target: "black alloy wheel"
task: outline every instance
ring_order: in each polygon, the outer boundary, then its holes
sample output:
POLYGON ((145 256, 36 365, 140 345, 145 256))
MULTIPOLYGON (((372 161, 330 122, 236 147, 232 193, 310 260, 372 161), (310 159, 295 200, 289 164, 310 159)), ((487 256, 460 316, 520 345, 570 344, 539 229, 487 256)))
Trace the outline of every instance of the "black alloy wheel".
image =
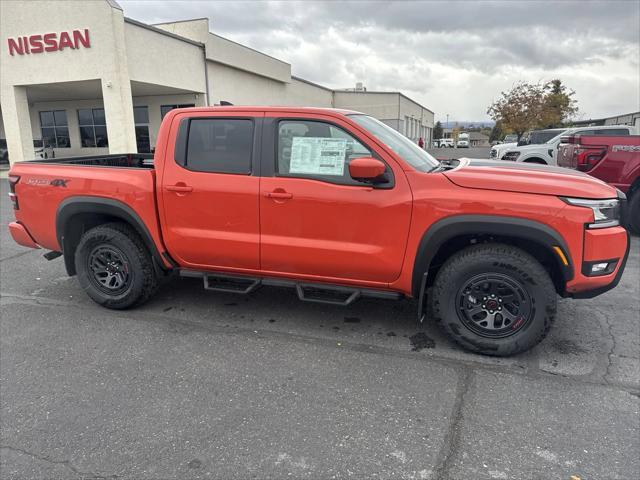
POLYGON ((535 312, 533 303, 526 289, 515 279, 508 275, 497 273, 474 275, 458 292, 458 315, 462 323, 473 332, 483 337, 496 338, 503 338, 513 335, 521 329, 524 328, 535 312))
POLYGON ((96 287, 105 293, 112 295, 119 294, 125 291, 131 286, 132 278, 133 274, 130 270, 129 262, 126 256, 123 252, 112 245, 103 244, 95 247, 87 257, 88 264, 87 267, 91 274, 90 278, 96 287))

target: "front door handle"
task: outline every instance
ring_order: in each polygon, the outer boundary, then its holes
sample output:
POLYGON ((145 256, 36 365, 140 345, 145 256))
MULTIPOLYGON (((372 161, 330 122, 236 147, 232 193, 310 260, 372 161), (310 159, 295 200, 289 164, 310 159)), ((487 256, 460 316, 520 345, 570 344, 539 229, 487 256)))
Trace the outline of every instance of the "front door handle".
POLYGON ((185 193, 192 192, 194 188, 183 183, 179 183, 175 185, 169 185, 164 188, 168 191, 180 193, 185 193))
POLYGON ((281 191, 273 191, 275 192, 270 192, 265 195, 269 198, 270 198, 278 200, 286 199, 290 199, 294 196, 292 194, 287 192, 281 191))

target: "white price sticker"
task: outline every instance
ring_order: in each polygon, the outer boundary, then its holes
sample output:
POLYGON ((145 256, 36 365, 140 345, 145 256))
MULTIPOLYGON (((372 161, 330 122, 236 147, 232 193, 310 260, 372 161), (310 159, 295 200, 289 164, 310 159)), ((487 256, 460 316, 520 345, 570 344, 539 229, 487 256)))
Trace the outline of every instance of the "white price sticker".
POLYGON ((344 172, 347 139, 339 139, 316 137, 294 137, 292 142, 291 153, 290 168, 289 173, 311 174, 322 175, 331 175, 342 176, 344 172))

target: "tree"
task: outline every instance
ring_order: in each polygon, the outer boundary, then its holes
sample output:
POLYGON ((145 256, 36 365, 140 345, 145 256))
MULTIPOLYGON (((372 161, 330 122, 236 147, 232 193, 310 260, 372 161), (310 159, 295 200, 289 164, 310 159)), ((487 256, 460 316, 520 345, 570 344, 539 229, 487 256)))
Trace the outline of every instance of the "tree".
POLYGON ((555 79, 544 85, 545 93, 545 101, 542 125, 547 128, 552 128, 561 127, 566 121, 577 113, 578 109, 576 100, 572 98, 576 93, 572 90, 568 90, 562 83, 560 79, 555 79))
POLYGON ((500 122, 503 129, 512 131, 520 137, 527 130, 559 126, 567 119, 577 112, 577 102, 572 97, 575 93, 567 89, 560 80, 555 79, 545 84, 531 84, 524 82, 518 82, 509 92, 501 92, 501 97, 488 107, 487 112, 495 122, 500 122))
POLYGON ((434 127, 433 132, 433 139, 439 139, 443 138, 443 129, 440 121, 437 121, 434 127))
POLYGON ((491 130, 491 131, 489 135, 489 141, 492 142, 501 140, 504 136, 504 132, 503 130, 501 121, 497 121, 491 130))

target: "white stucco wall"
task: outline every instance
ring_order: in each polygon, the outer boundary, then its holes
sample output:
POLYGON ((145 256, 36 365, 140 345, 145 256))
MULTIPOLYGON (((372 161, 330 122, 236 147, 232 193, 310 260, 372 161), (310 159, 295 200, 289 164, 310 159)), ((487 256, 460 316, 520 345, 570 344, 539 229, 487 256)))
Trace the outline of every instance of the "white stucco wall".
POLYGON ((129 22, 125 22, 125 35, 129 76, 131 80, 200 92, 206 92, 205 72, 203 48, 165 35, 129 22))
POLYGON ((206 59, 219 63, 285 83, 291 82, 291 68, 290 64, 248 47, 209 32, 208 19, 194 19, 196 20, 162 23, 155 26, 165 30, 206 44, 206 59))
POLYGON ((35 0, 27 2, 8 0, 2 2, 2 14, 0 18, 0 29, 2 40, 0 51, 0 99, 11 161, 22 160, 29 157, 33 149, 26 85, 99 79, 102 85, 103 100, 110 138, 110 151, 115 152, 135 151, 135 140, 126 48, 123 11, 113 7, 105 0, 90 0, 80 4, 76 1, 62 0, 55 2, 35 0), (7 39, 51 32, 67 32, 74 30, 89 30, 90 48, 68 48, 58 51, 17 55, 10 55, 7 45, 7 39))
POLYGON ((210 87, 210 100, 212 104, 219 104, 221 100, 229 101, 235 105, 303 106, 332 107, 332 91, 322 88, 294 79, 289 84, 215 62, 207 62, 210 87))

